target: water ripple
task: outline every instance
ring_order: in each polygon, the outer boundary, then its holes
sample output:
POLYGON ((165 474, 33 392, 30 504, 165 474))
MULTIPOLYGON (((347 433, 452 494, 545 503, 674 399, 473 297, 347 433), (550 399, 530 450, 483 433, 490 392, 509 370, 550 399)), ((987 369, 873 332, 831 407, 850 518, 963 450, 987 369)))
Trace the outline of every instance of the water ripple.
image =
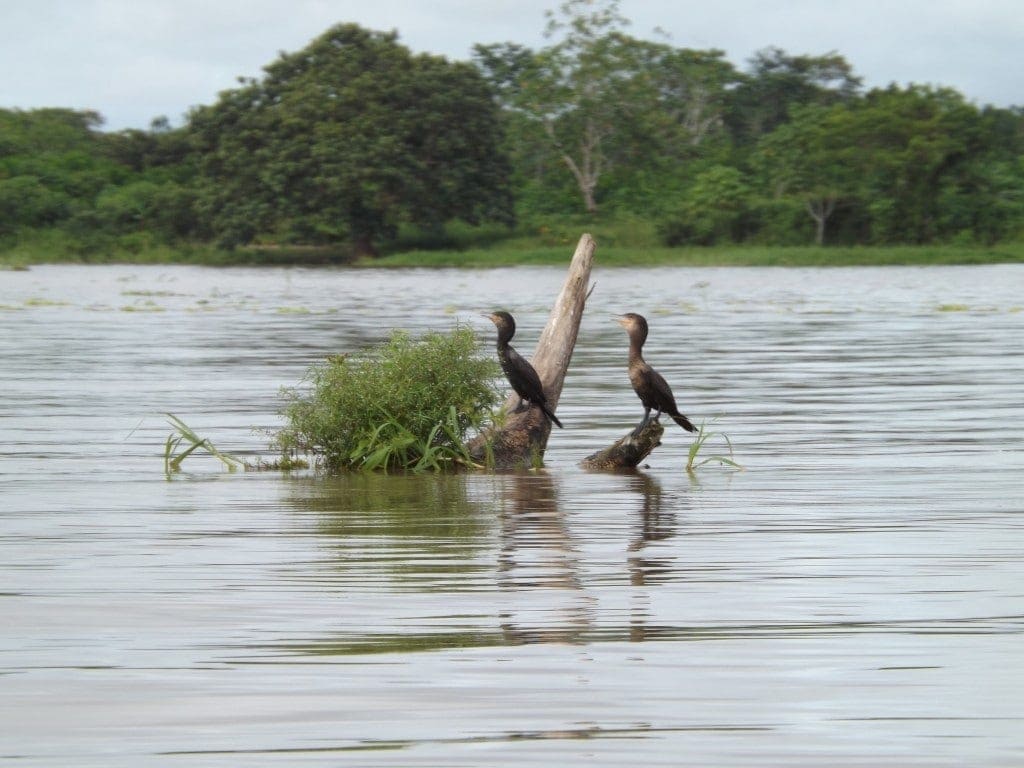
POLYGON ((479 311, 505 306, 517 315, 521 350, 530 350, 563 277, 561 270, 210 270, 180 267, 43 267, 3 274, 0 284, 0 572, 4 627, 0 635, 0 732, 4 755, 31 764, 333 765, 350 752, 364 765, 672 764, 703 765, 1011 765, 1024 749, 1024 697, 1012 671, 1024 664, 1024 405, 1019 394, 1024 375, 1024 268, 599 270, 558 412, 567 427, 552 436, 544 472, 401 477, 223 472, 217 461, 198 458, 170 482, 163 476, 164 411, 174 412, 220 447, 248 457, 266 456, 266 431, 280 424, 278 389, 298 382, 310 362, 381 340, 392 325, 419 331, 477 322, 479 311), (643 471, 621 474, 583 473, 577 461, 626 432, 643 414, 625 375, 625 337, 608 315, 633 310, 652 322, 646 356, 672 383, 683 411, 716 433, 704 451, 725 452, 727 434, 743 472, 712 464, 685 472, 690 437, 671 425, 643 471))

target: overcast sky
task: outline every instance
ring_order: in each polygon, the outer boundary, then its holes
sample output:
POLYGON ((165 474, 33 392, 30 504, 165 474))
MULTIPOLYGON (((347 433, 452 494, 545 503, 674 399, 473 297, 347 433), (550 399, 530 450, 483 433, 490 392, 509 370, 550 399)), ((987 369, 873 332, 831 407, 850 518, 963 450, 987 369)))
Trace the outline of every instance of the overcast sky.
MULTIPOLYGON (((235 86, 237 76, 255 76, 282 51, 296 51, 333 24, 350 21, 372 29, 396 30, 409 48, 467 60, 473 44, 512 41, 534 47, 543 47, 544 10, 556 7, 561 0, 0 0, 0 107, 25 109, 52 106, 97 110, 106 118, 106 129, 146 128, 154 117, 165 116, 178 126, 190 106, 213 103, 219 91, 235 86)), ((636 37, 658 39, 653 28, 660 27, 676 47, 721 49, 740 68, 753 52, 773 44, 793 54, 822 54, 835 50, 846 58, 868 87, 915 82, 951 86, 979 105, 1024 106, 1024 1, 1012 0, 620 0, 620 11, 633 22, 629 31, 636 37)))

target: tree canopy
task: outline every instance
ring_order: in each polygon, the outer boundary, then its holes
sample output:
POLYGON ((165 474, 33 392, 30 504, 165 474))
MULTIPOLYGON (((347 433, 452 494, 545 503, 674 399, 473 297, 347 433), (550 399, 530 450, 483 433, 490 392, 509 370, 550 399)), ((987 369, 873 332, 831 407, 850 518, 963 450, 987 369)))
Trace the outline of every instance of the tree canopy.
POLYGON ((451 219, 511 221, 512 213, 507 161, 499 148, 501 134, 497 112, 485 81, 474 67, 433 56, 415 55, 397 42, 397 34, 368 31, 352 24, 332 28, 299 52, 284 55, 268 66, 262 80, 248 80, 236 89, 223 93, 216 105, 196 109, 189 119, 201 159, 200 203, 217 237, 227 246, 249 242, 261 231, 275 231, 289 238, 318 242, 353 241, 362 252, 373 252, 375 240, 393 235, 400 220, 434 228, 451 219))
POLYGON ((453 221, 520 223, 535 230, 555 216, 633 216, 655 224, 666 244, 763 243, 772 244, 991 243, 1024 233, 1024 109, 980 107, 950 88, 910 84, 865 90, 851 63, 836 52, 794 54, 769 46, 738 67, 716 49, 696 50, 632 36, 616 0, 566 0, 548 15, 547 45, 536 50, 514 42, 475 46, 470 63, 410 52, 394 32, 371 31, 348 23, 330 28, 300 51, 279 54, 259 78, 243 79, 211 104, 194 108, 180 129, 158 116, 147 130, 103 132, 101 116, 92 111, 0 109, 0 249, 36 233, 58 231, 82 254, 114 246, 132 251, 163 243, 349 244, 356 253, 372 253, 406 227, 434 236, 453 221))

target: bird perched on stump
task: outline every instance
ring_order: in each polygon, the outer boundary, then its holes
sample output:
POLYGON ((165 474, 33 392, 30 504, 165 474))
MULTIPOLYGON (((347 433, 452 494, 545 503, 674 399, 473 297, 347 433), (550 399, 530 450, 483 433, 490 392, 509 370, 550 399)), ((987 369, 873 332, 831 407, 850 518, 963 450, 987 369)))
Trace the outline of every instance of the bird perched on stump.
POLYGON ((696 429, 687 417, 679 412, 671 389, 663 377, 642 358, 642 348, 648 334, 648 324, 644 317, 635 313, 628 313, 614 319, 626 329, 630 342, 628 364, 629 377, 634 390, 640 399, 645 409, 644 418, 633 432, 638 434, 649 421, 652 409, 656 411, 655 419, 659 418, 662 412, 672 417, 675 422, 688 431, 695 433, 696 429))
POLYGON ((497 355, 502 369, 509 383, 521 400, 516 410, 520 409, 525 401, 537 406, 550 421, 562 429, 562 424, 549 407, 539 376, 533 366, 509 344, 515 333, 515 321, 509 313, 504 311, 498 311, 484 316, 494 323, 498 330, 497 343, 497 355))

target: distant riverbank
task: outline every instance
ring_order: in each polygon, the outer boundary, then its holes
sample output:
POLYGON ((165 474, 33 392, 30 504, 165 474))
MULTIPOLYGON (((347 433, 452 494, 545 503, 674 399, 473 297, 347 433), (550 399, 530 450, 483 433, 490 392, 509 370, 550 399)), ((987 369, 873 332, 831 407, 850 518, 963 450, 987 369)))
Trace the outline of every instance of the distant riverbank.
MULTIPOLYGON (((772 247, 750 246, 696 248, 633 248, 626 246, 601 247, 598 240, 597 263, 607 267, 690 266, 774 266, 785 267, 979 264, 1024 262, 1024 243, 989 246, 808 247, 772 247)), ((400 267, 447 267, 480 268, 526 265, 564 265, 572 254, 572 247, 548 248, 523 250, 502 249, 458 251, 417 251, 392 254, 379 259, 357 261, 355 266, 400 267)))
POLYGON ((383 248, 381 257, 354 259, 346 246, 306 246, 263 244, 226 250, 203 244, 173 246, 151 243, 113 241, 107 246, 84 250, 58 231, 41 232, 0 250, 0 268, 22 268, 41 263, 95 263, 182 264, 217 266, 333 266, 402 268, 431 267, 478 268, 567 264, 581 233, 592 232, 598 244, 597 263, 603 266, 781 266, 932 265, 1014 263, 1024 262, 1024 240, 987 245, 965 244, 860 246, 766 246, 753 244, 667 247, 661 243, 651 222, 626 220, 568 221, 555 224, 524 226, 514 231, 498 227, 475 228, 455 225, 441 235, 409 231, 383 248))
MULTIPOLYGON (((348 266, 354 268, 488 268, 524 265, 565 265, 571 256, 574 245, 524 248, 500 246, 462 250, 413 250, 387 254, 377 258, 350 259, 342 252, 331 249, 260 249, 246 248, 229 251, 203 247, 175 249, 159 248, 131 253, 114 251, 108 254, 49 254, 20 248, 0 254, 0 268, 15 269, 43 263, 87 263, 186 264, 216 266, 348 266)), ((599 239, 597 257, 598 264, 609 267, 688 266, 771 266, 786 267, 983 264, 1024 262, 1024 243, 1010 243, 991 246, 923 246, 795 247, 744 246, 696 248, 634 247, 618 245, 602 247, 599 239)))

